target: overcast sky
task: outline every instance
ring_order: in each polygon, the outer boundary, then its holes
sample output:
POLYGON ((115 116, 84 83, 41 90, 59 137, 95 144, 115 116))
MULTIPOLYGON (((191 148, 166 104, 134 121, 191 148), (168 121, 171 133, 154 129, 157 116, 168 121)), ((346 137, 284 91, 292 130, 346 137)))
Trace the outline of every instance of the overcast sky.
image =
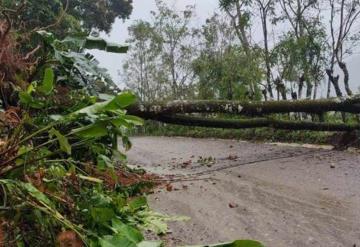
MULTIPOLYGON (((128 38, 128 27, 136 20, 150 20, 151 16, 150 11, 156 10, 155 0, 133 0, 133 6, 134 8, 130 19, 125 21, 119 20, 115 22, 111 32, 109 35, 103 34, 101 36, 109 41, 120 43, 124 43, 128 38)), ((219 8, 218 4, 220 0, 163 0, 177 10, 183 10, 188 5, 195 5, 196 9, 196 15, 194 19, 193 25, 200 27, 205 21, 209 17, 216 11, 218 12, 219 8)), ((117 72, 121 71, 123 62, 126 57, 126 54, 115 54, 98 51, 91 51, 99 61, 101 66, 107 69, 114 80, 117 83, 121 86, 120 78, 117 72)), ((360 61, 360 55, 355 55, 348 59, 347 61, 350 74, 350 82, 352 89, 358 91, 360 84, 360 61)), ((253 38, 260 37, 257 31, 253 29, 252 32, 253 38)), ((323 89, 325 89, 324 85, 323 89)))

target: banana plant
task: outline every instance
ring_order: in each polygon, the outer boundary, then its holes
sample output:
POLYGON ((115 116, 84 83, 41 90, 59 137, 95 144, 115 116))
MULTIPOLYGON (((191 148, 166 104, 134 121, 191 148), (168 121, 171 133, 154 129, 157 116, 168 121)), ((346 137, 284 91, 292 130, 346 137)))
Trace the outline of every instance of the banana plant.
POLYGON ((101 93, 106 93, 108 94, 120 92, 117 86, 113 81, 105 69, 100 67, 98 62, 93 55, 90 54, 86 51, 95 49, 113 53, 126 53, 128 49, 128 46, 109 42, 101 38, 82 36, 80 35, 67 37, 62 40, 57 40, 53 34, 45 31, 38 31, 37 34, 39 38, 43 41, 48 52, 47 56, 49 57, 46 66, 50 63, 55 63, 56 73, 62 75, 57 78, 59 83, 63 84, 75 89, 85 88, 91 95, 97 95, 101 93))

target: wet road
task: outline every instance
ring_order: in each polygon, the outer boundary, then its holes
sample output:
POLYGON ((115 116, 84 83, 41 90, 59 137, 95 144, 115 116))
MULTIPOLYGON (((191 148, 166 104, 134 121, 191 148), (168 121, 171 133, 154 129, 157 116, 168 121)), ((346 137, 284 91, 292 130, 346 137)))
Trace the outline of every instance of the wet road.
POLYGON ((334 151, 326 149, 297 147, 243 142, 228 140, 154 137, 137 137, 132 139, 134 148, 128 153, 129 163, 142 166, 149 171, 164 175, 174 175, 175 182, 170 191, 163 189, 150 196, 149 200, 153 209, 171 215, 183 215, 191 217, 191 221, 170 223, 172 233, 167 236, 167 246, 176 246, 188 244, 202 244, 220 242, 238 239, 255 239, 261 241, 268 247, 303 247, 307 246, 328 247, 349 247, 360 246, 360 154, 334 151))

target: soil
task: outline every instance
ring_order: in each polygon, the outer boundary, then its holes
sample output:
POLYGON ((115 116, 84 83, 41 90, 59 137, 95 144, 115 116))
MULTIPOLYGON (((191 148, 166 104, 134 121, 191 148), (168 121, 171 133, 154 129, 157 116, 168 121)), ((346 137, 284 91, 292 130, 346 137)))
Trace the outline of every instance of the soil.
POLYGON ((153 137, 137 137, 132 139, 134 148, 128 153, 129 162, 173 181, 169 190, 169 185, 149 196, 150 205, 154 210, 171 215, 190 216, 191 220, 169 224, 171 233, 166 236, 167 246, 175 246, 224 242, 239 239, 252 239, 260 241, 267 247, 303 247, 307 246, 326 247, 360 247, 360 154, 353 152, 335 151, 328 147, 253 143, 229 140, 153 137))

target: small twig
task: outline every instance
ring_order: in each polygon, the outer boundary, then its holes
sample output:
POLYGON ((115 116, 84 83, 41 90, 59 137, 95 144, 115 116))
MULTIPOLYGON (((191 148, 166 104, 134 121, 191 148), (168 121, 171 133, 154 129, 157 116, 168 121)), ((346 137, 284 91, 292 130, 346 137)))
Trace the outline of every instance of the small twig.
POLYGON ((34 55, 41 47, 39 44, 37 47, 28 53, 27 52, 26 56, 22 59, 26 61, 30 59, 30 57, 34 55))

